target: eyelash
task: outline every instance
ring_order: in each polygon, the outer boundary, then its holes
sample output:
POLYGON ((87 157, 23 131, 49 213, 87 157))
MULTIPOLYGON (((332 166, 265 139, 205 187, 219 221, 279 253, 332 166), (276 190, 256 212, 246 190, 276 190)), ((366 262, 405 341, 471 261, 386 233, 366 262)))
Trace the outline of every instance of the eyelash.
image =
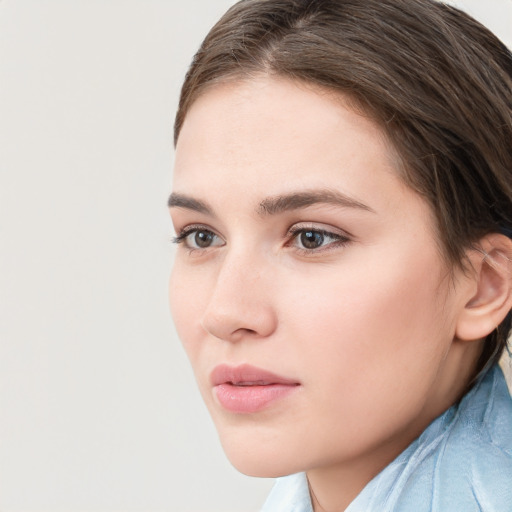
MULTIPOLYGON (((285 245, 288 247, 293 246, 294 241, 302 234, 310 232, 320 236, 332 239, 333 241, 326 245, 318 248, 305 248, 295 247, 296 251, 303 255, 310 256, 316 254, 325 252, 339 247, 343 247, 351 241, 350 237, 344 234, 339 234, 320 228, 313 226, 297 226, 288 230, 287 234, 288 240, 285 245)), ((203 232, 216 237, 220 237, 213 231, 202 225, 192 225, 185 228, 176 236, 172 238, 172 242, 176 244, 182 244, 191 252, 205 250, 211 247, 217 246, 209 246, 204 248, 196 247, 190 247, 187 243, 187 238, 191 235, 198 232, 203 232)))
POLYGON ((187 227, 180 231, 178 235, 172 238, 172 243, 178 244, 182 244, 191 252, 197 250, 203 250, 200 248, 191 247, 187 245, 187 239, 190 235, 194 233, 201 232, 207 233, 218 237, 218 235, 213 231, 204 226, 200 225, 192 225, 187 227))
POLYGON ((347 245, 351 240, 349 236, 345 234, 336 233, 314 226, 296 226, 298 227, 293 227, 287 232, 290 239, 287 243, 288 246, 293 245, 293 242, 296 241, 301 234, 310 233, 314 233, 323 237, 332 239, 332 242, 318 248, 311 249, 295 247, 295 250, 304 255, 308 256, 329 251, 347 245))

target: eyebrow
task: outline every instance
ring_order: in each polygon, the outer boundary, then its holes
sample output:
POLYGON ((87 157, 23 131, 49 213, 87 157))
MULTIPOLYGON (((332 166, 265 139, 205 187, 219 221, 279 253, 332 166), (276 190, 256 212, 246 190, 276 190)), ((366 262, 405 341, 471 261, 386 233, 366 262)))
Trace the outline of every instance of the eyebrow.
POLYGON ((194 198, 183 194, 173 192, 169 197, 168 202, 168 208, 182 208, 191 210, 195 211, 212 216, 214 215, 213 210, 207 202, 200 200, 194 198))
MULTIPOLYGON (((320 189, 318 190, 309 190, 268 197, 261 201, 256 210, 260 216, 275 215, 286 211, 290 211, 304 208, 318 204, 330 204, 347 208, 353 208, 375 213, 375 210, 359 201, 338 191, 327 189, 320 189)), ((168 207, 173 208, 182 208, 213 216, 215 216, 213 209, 206 201, 199 200, 184 194, 173 192, 168 199, 168 207)))
POLYGON ((282 195, 275 196, 264 199, 260 204, 257 210, 260 215, 272 215, 287 211, 304 208, 318 204, 331 204, 338 206, 359 209, 374 213, 376 212, 370 207, 357 200, 338 191, 330 189, 321 189, 319 190, 309 190, 282 195))

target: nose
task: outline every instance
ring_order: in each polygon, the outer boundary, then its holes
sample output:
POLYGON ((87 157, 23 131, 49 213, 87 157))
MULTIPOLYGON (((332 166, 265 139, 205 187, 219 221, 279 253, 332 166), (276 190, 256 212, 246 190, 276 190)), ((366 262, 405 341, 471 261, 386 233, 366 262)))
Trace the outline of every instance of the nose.
POLYGON ((256 262, 254 257, 245 257, 241 255, 226 256, 218 274, 212 294, 203 315, 201 323, 204 329, 214 337, 225 341, 236 342, 246 338, 258 339, 267 337, 273 333, 277 326, 277 318, 272 299, 271 277, 267 267, 256 262))

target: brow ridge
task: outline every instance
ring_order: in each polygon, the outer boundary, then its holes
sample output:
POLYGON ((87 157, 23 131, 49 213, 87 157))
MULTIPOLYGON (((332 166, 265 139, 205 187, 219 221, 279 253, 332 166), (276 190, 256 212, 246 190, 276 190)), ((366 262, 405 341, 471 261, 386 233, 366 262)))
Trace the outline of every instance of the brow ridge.
MULTIPOLYGON (((312 190, 302 191, 268 197, 262 200, 259 204, 256 210, 259 216, 275 215, 286 211, 290 211, 304 208, 318 204, 331 204, 347 208, 353 208, 375 213, 374 209, 351 197, 338 191, 330 189, 321 189, 319 190, 312 190)), ((168 206, 171 208, 182 208, 213 216, 214 214, 213 209, 206 201, 200 200, 184 194, 173 192, 168 199, 168 206)))
POLYGON ((363 210, 374 213, 376 213, 372 208, 353 198, 345 194, 335 190, 327 189, 321 189, 319 190, 313 190, 294 192, 287 194, 269 197, 260 202, 257 210, 259 215, 274 215, 286 211, 304 208, 318 204, 331 204, 343 207, 354 208, 363 210))
POLYGON ((192 210, 201 213, 209 215, 213 215, 213 210, 210 205, 206 202, 180 193, 173 192, 169 197, 168 202, 168 208, 182 208, 192 210))

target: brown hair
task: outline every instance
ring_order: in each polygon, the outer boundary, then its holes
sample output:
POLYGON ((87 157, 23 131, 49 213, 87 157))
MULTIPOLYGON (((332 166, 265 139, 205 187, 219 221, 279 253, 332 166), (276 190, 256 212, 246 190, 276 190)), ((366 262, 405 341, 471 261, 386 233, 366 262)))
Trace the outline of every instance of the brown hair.
MULTIPOLYGON (((464 251, 490 232, 505 232, 512 227, 512 56, 509 50, 488 30, 462 11, 434 0, 242 0, 231 8, 209 33, 194 58, 183 85, 175 125, 175 144, 188 110, 197 97, 213 84, 235 78, 244 78, 261 72, 317 84, 351 97, 359 107, 382 126, 401 158, 404 181, 427 200, 435 213, 443 253, 451 263, 463 265, 464 251)), ((511 314, 488 336, 477 370, 498 360, 506 345, 511 325, 511 314)))

